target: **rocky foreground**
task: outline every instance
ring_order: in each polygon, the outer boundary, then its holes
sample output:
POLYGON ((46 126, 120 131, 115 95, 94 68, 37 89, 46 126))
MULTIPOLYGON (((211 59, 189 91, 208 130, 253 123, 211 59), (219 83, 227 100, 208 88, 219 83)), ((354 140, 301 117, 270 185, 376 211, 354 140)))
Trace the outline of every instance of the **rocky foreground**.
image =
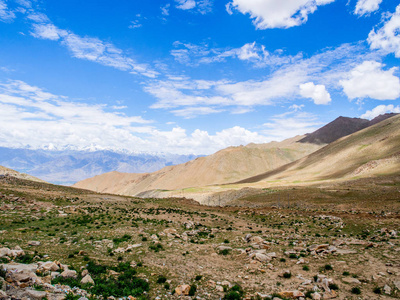
POLYGON ((391 200, 394 192, 398 191, 397 179, 384 184, 386 198, 380 194, 382 206, 378 208, 364 197, 353 201, 332 198, 328 205, 312 198, 309 192, 307 205, 296 202, 306 190, 296 192, 298 197, 283 205, 281 191, 276 191, 271 195, 282 200, 279 204, 246 199, 241 207, 206 207, 184 199, 140 199, 97 194, 85 191, 17 180, 0 182, 0 299, 193 299, 395 299, 400 297, 400 211, 397 199, 391 200))

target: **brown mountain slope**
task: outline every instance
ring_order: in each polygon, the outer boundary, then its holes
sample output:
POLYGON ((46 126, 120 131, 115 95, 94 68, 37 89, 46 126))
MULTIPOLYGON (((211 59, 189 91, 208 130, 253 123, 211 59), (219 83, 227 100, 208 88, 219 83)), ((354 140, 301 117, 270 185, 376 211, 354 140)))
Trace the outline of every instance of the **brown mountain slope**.
POLYGON ((328 144, 335 141, 340 138, 346 136, 363 129, 376 124, 397 114, 393 113, 388 113, 386 114, 382 114, 370 121, 366 119, 354 118, 343 117, 339 117, 321 128, 310 134, 307 134, 305 138, 302 139, 298 142, 305 143, 328 144))
POLYGON ((246 146, 232 147, 222 150, 210 156, 198 158, 192 161, 179 165, 166 167, 154 173, 136 174, 113 172, 93 177, 76 183, 73 187, 88 189, 93 191, 129 195, 136 195, 142 192, 157 189, 173 190, 192 187, 205 186, 213 184, 222 184, 236 181, 253 176, 267 170, 272 170, 288 163, 294 161, 319 149, 322 145, 303 143, 296 142, 305 136, 299 136, 280 142, 273 142, 266 144, 250 144, 246 146))
POLYGON ((0 176, 9 176, 16 177, 16 178, 28 180, 40 182, 44 182, 44 181, 40 179, 30 175, 22 173, 19 172, 2 166, 0 166, 0 176))
POLYGON ((237 183, 252 183, 256 182, 278 180, 287 182, 324 180, 329 179, 339 179, 357 177, 363 177, 381 174, 391 174, 400 172, 400 114, 367 128, 340 139, 303 158, 274 170, 243 180, 237 183))

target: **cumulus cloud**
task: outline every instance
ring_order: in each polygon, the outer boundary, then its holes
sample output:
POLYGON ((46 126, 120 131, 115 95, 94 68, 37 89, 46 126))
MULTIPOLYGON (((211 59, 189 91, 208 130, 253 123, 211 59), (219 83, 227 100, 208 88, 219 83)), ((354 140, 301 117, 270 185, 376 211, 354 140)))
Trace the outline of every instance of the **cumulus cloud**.
POLYGON ((345 93, 349 99, 362 98, 368 97, 373 99, 382 100, 393 100, 400 97, 400 79, 393 74, 399 68, 395 67, 388 70, 383 70, 384 65, 375 61, 366 61, 353 69, 347 74, 346 79, 340 81, 340 85, 342 86, 345 93))
MULTIPOLYGON (((196 80, 186 76, 171 76, 165 80, 155 80, 145 85, 145 90, 155 97, 156 101, 150 108, 157 109, 174 109, 176 114, 177 108, 202 107, 201 112, 206 113, 205 107, 212 108, 208 111, 213 114, 217 110, 224 109, 231 113, 245 113, 251 111, 257 106, 275 105, 288 102, 293 102, 301 96, 313 99, 316 104, 327 104, 332 100, 326 88, 335 90, 343 88, 339 80, 349 79, 349 72, 367 59, 374 59, 379 58, 379 54, 369 51, 361 44, 352 45, 346 44, 327 50, 305 59, 300 56, 291 63, 283 64, 269 75, 258 80, 247 80, 243 81, 223 80, 216 81, 206 80, 196 80), (308 83, 300 89, 300 85, 308 83)), ((243 52, 248 60, 252 59, 256 61, 263 57, 262 52, 253 53, 253 49, 260 49, 254 42, 246 46, 243 52)), ((207 51, 211 51, 209 48, 191 45, 197 53, 204 52, 198 55, 209 55, 207 51)))
POLYGON ((0 147, 45 148, 83 150, 92 149, 105 149, 117 151, 124 150, 139 152, 158 152, 188 154, 210 154, 228 146, 246 144, 253 142, 258 143, 269 141, 267 137, 238 126, 222 130, 213 134, 197 129, 190 133, 178 126, 168 131, 160 131, 152 125, 152 121, 147 120, 140 116, 128 116, 119 111, 121 107, 109 107, 105 105, 94 105, 71 101, 66 97, 52 94, 38 87, 30 85, 22 81, 10 81, 6 83, 0 83, 0 147))
POLYGON ((370 45, 371 49, 380 49, 387 53, 394 53, 396 57, 400 58, 400 33, 399 35, 400 27, 400 5, 398 5, 395 12, 392 14, 386 14, 387 19, 384 23, 382 27, 377 30, 373 29, 368 36, 368 42, 370 45))
POLYGON ((361 114, 361 118, 372 119, 382 114, 389 113, 400 113, 400 106, 388 105, 380 105, 370 110, 366 111, 362 116, 361 114))
POLYGON ((314 103, 318 105, 325 105, 330 103, 331 101, 331 97, 326 88, 324 85, 316 85, 312 82, 308 82, 300 85, 300 95, 304 97, 313 99, 314 103))
POLYGON ((10 22, 14 20, 16 16, 15 17, 15 13, 9 9, 5 1, 4 0, 0 0, 0 21, 5 22, 10 22))
POLYGON ((228 3, 227 8, 228 13, 232 13, 234 9, 235 9, 244 14, 249 14, 253 21, 253 23, 257 29, 280 28, 288 28, 301 25, 307 21, 308 15, 314 13, 317 9, 318 6, 325 5, 334 2, 335 0, 270 0, 258 1, 260 0, 234 0, 228 3))
POLYGON ((379 9, 379 5, 381 4, 382 0, 358 0, 356 5, 354 13, 361 16, 370 14, 370 13, 375 11, 379 9))

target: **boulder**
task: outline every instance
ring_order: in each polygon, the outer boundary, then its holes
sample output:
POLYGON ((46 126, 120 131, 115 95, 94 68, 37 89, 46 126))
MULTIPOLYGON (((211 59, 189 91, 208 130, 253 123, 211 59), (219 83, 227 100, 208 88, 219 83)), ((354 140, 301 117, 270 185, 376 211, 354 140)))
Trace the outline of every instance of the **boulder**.
POLYGON ((228 250, 232 250, 232 248, 228 246, 218 246, 217 249, 219 251, 228 250))
POLYGON ((341 279, 343 280, 342 281, 346 283, 353 284, 361 284, 361 282, 356 278, 349 277, 345 277, 341 279))
POLYGON ((41 244, 41 242, 39 241, 29 241, 28 244, 30 246, 40 246, 41 244))
POLYGON ((77 277, 77 272, 74 270, 67 270, 63 271, 60 275, 61 277, 66 278, 72 278, 76 279, 77 277))
POLYGON ((175 294, 179 296, 182 295, 187 296, 189 295, 190 287, 189 285, 179 285, 175 290, 175 294))
POLYGON ((45 291, 28 290, 27 289, 26 293, 29 299, 36 300, 42 300, 40 299, 46 298, 47 294, 45 291))
POLYGON ((0 258, 7 256, 10 256, 11 254, 11 250, 8 248, 0 248, 0 258))
POLYGON ((320 294, 317 292, 316 292, 312 294, 312 299, 315 300, 321 300, 322 298, 321 294, 320 294))
POLYGON ((82 278, 81 283, 84 284, 93 284, 94 286, 94 281, 88 273, 86 276, 82 278))
POLYGON ((390 295, 392 291, 392 290, 390 286, 386 284, 383 288, 384 293, 388 295, 390 295))
POLYGON ((283 291, 277 294, 281 297, 285 298, 296 299, 301 297, 305 297, 304 293, 301 292, 296 290, 297 291, 283 291))
POLYGON ((55 272, 53 271, 58 271, 60 268, 56 263, 51 261, 48 261, 44 263, 39 263, 39 268, 44 270, 46 271, 50 271, 55 272))
POLYGON ((267 255, 259 253, 254 253, 253 259, 257 260, 261 262, 267 262, 271 260, 271 257, 267 255))

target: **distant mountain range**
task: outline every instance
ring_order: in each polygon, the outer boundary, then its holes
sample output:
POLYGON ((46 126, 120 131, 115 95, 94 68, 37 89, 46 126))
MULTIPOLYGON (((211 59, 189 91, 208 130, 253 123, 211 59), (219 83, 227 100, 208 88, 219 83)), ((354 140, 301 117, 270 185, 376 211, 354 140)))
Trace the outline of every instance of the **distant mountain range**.
POLYGON ((298 182, 330 179, 334 180, 351 176, 366 176, 380 172, 393 173, 398 165, 398 152, 400 148, 400 117, 395 114, 385 114, 371 121, 353 118, 340 117, 313 133, 304 136, 300 136, 281 142, 275 142, 257 145, 251 144, 244 147, 231 147, 220 151, 210 156, 199 158, 184 164, 164 168, 156 172, 145 174, 131 174, 116 172, 108 173, 84 180, 73 186, 95 191, 127 195, 153 196, 175 195, 168 191, 178 191, 184 189, 188 193, 197 193, 199 187, 214 186, 214 190, 222 190, 231 187, 230 183, 241 184, 253 183, 266 180, 298 182), (392 162, 395 169, 390 167, 392 162))
POLYGON ((50 183, 66 185, 70 185, 78 181, 101 174, 112 171, 136 173, 143 173, 156 171, 166 166, 174 165, 184 163, 198 157, 194 155, 180 155, 162 154, 158 155, 144 154, 134 154, 118 153, 110 151, 82 151, 66 150, 62 151, 44 150, 17 149, 0 147, 0 165, 25 173, 32 175, 50 183))

